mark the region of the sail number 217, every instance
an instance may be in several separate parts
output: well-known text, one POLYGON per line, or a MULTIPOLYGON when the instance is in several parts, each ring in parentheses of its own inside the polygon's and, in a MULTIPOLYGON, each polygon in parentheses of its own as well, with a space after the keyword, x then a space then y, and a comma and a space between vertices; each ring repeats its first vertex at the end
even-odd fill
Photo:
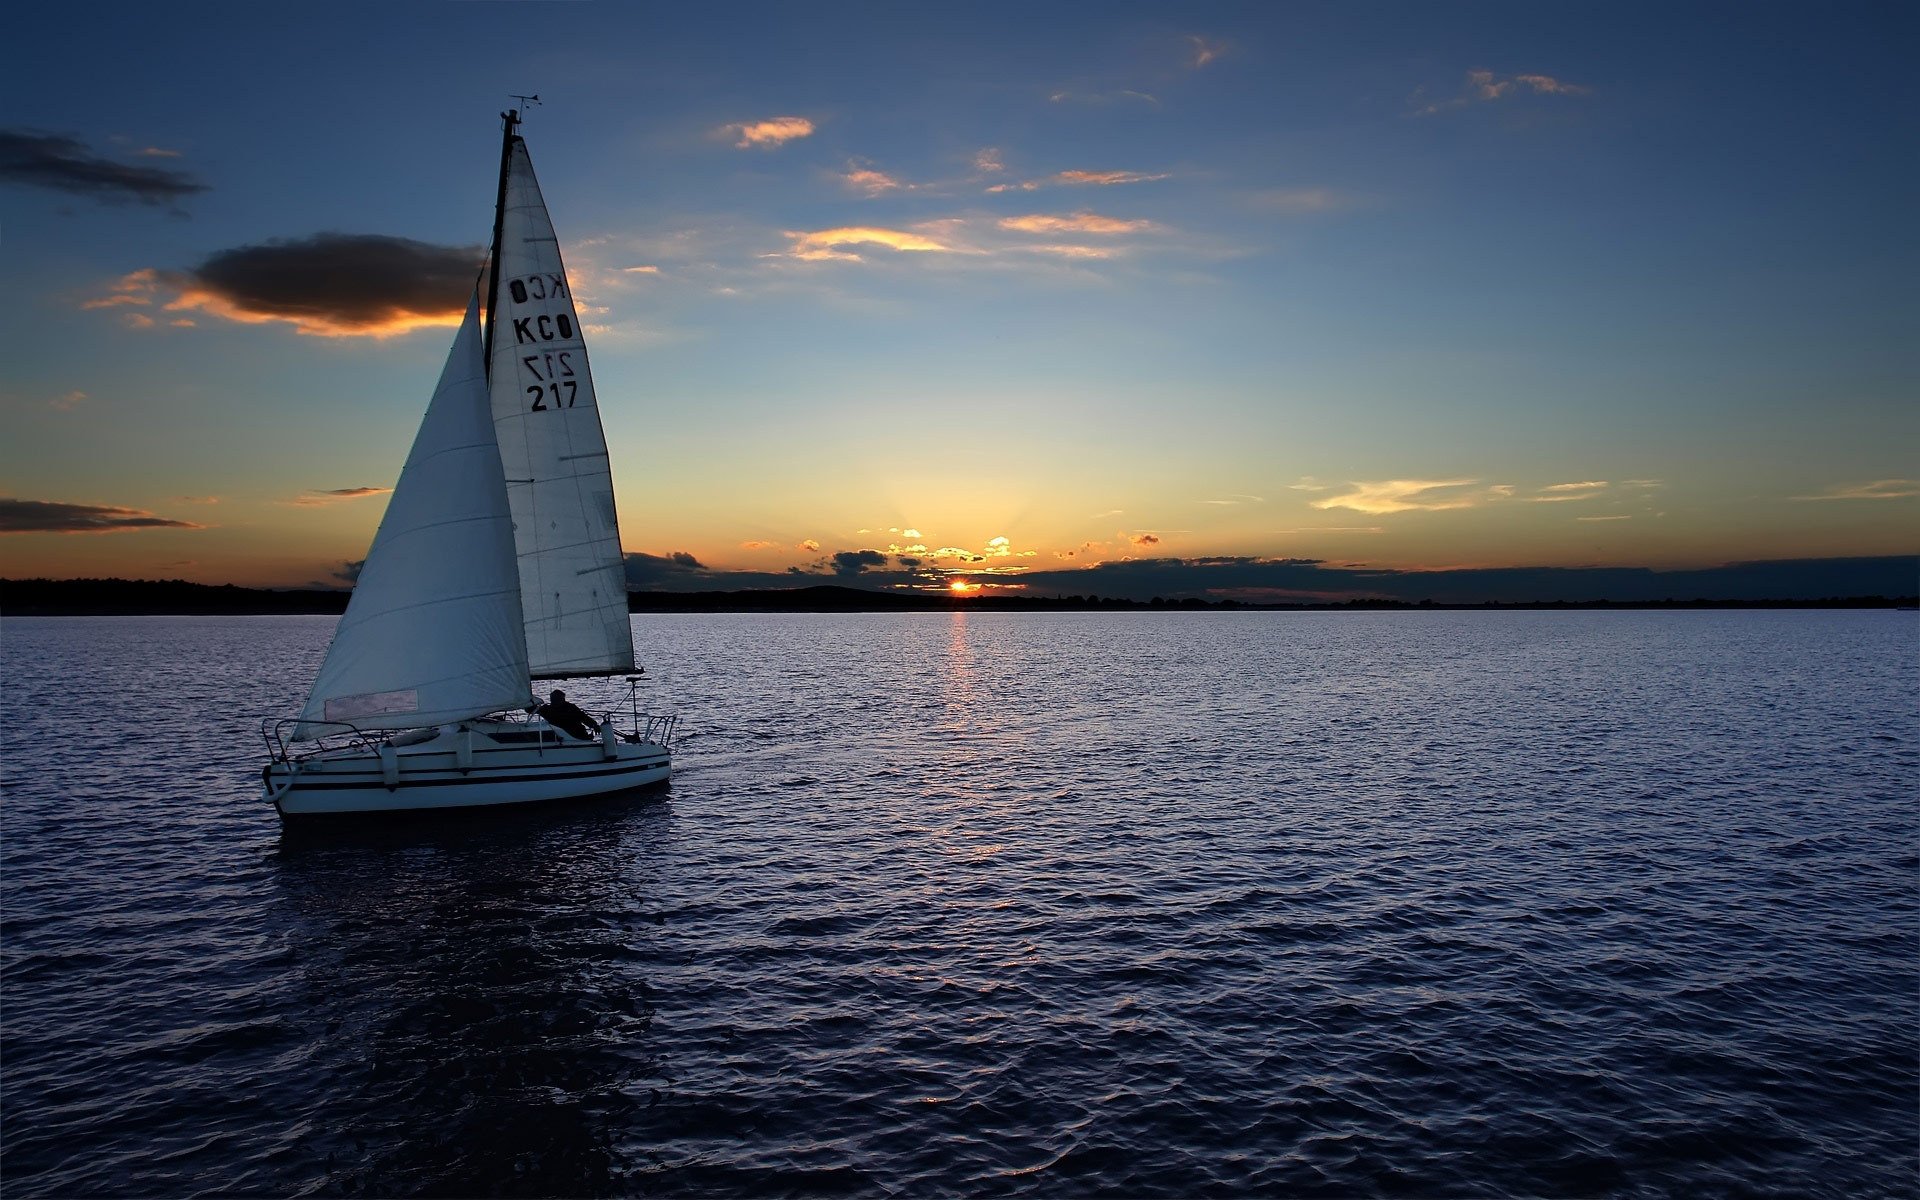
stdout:
POLYGON ((549 408, 574 407, 577 386, 570 350, 523 356, 522 360, 533 377, 541 382, 526 389, 533 401, 531 411, 545 411, 549 408))

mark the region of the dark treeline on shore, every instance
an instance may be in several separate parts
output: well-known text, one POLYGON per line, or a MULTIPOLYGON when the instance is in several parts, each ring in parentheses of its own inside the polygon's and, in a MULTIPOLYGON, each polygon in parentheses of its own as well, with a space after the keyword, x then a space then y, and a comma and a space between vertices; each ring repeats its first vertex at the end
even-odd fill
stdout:
MULTIPOLYGON (((1677 609, 1887 608, 1915 606, 1916 596, 1811 597, 1791 600, 1730 600, 1674 598, 1656 601, 1434 603, 1379 599, 1261 603, 1156 598, 1148 601, 1096 596, 955 595, 934 593, 886 592, 825 585, 799 588, 733 591, 629 593, 629 610, 636 612, 775 612, 1279 610, 1283 611, 1565 609, 1677 609)), ((350 592, 342 590, 269 590, 171 580, 69 579, 0 580, 0 615, 211 615, 338 614, 344 612, 350 592)))

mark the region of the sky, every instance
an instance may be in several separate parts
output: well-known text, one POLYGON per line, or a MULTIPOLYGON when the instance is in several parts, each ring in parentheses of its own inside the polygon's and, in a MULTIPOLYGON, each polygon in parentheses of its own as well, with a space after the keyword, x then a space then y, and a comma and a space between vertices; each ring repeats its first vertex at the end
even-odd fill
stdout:
POLYGON ((344 586, 364 554, 437 376, 492 225, 501 111, 515 92, 540 94, 523 127, 583 309, 633 585, 678 588, 842 583, 1117 594, 1128 579, 1159 594, 1274 599, 1486 584, 1488 597, 1525 599, 1547 579, 1695 581, 1739 563, 1802 563, 1787 591, 1912 577, 1920 536, 1920 353, 1916 353, 1916 9, 1895 4, 1062 3, 677 6, 597 3, 31 7, 10 17, 11 115, 0 126, 0 574, 184 579, 256 586, 344 586))

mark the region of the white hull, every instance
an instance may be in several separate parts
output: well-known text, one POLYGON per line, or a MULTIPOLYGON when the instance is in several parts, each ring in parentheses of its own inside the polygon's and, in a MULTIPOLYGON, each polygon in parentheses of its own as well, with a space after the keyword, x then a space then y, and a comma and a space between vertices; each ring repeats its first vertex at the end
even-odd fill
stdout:
POLYGON ((442 729, 408 744, 337 751, 299 760, 273 762, 263 771, 264 792, 284 818, 325 815, 388 813, 520 804, 583 798, 627 790, 665 781, 670 775, 670 750, 653 742, 586 742, 560 737, 539 723, 517 724, 510 729, 476 722, 480 730, 442 729))

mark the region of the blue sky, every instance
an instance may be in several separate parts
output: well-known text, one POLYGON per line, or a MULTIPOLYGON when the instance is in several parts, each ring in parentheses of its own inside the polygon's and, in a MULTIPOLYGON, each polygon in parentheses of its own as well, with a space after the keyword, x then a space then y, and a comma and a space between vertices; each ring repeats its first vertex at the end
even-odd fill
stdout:
MULTIPOLYGON (((708 574, 835 571, 837 554, 878 553, 869 581, 911 578, 901 561, 991 584, 1127 560, 1314 560, 1346 568, 1703 567, 1731 561, 1913 554, 1920 498, 1920 405, 1914 405, 1914 15, 1894 5, 849 5, 686 8, 595 3, 301 8, 87 6, 18 16, 4 209, 7 446, 0 454, 6 574, 166 576, 279 585, 331 580, 365 549, 451 335, 333 318, 398 286, 382 262, 343 283, 321 268, 364 262, 321 234, 413 240, 455 262, 489 233, 500 111, 512 91, 542 94, 525 131, 587 314, 628 551, 693 557, 708 574), (312 290, 306 322, 210 283, 241 249, 279 246, 273 287, 312 290), (74 163, 160 171, 188 190, 167 197, 114 183, 74 163)), ((423 321, 458 312, 451 267, 420 281, 423 321)))

